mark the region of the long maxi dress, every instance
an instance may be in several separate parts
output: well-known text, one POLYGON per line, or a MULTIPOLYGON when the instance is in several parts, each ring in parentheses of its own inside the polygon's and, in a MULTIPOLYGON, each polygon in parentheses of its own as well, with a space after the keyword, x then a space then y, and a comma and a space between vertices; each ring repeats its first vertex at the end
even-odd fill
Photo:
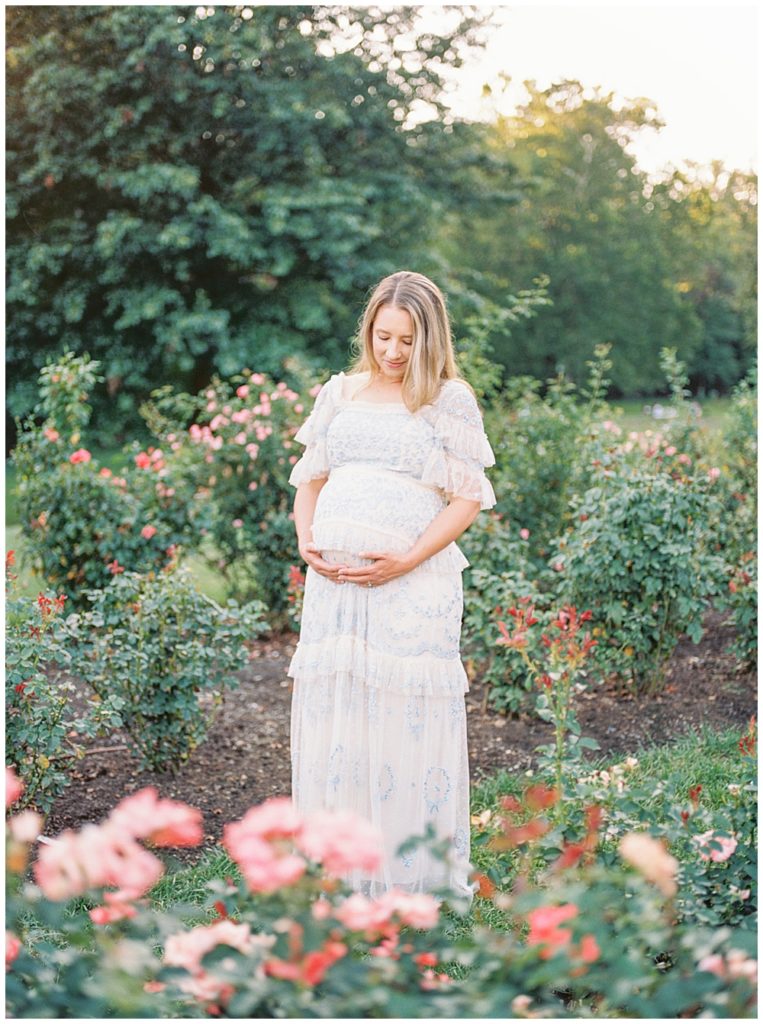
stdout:
MULTIPOLYGON (((373 822, 384 835, 384 861, 377 873, 354 871, 343 877, 353 889, 375 898, 393 886, 411 892, 431 892, 443 886, 471 900, 475 886, 470 880, 469 777, 465 698, 469 682, 459 653, 463 603, 462 570, 470 564, 454 541, 407 573, 376 587, 332 581, 307 567, 299 641, 286 673, 293 678, 291 721, 292 800, 302 813, 320 809, 351 810, 373 822), (431 821, 439 838, 448 838, 449 867, 420 845, 413 853, 397 855, 398 846, 411 835, 422 835, 431 821)), ((320 477, 329 477, 317 496, 311 535, 325 561, 365 566, 373 560, 358 557, 360 551, 406 551, 455 495, 479 501, 481 510, 491 508, 497 500, 483 469, 496 462, 473 394, 461 381, 445 380, 436 399, 412 414, 402 402, 377 403, 353 397, 369 376, 339 372, 324 385, 295 439, 307 447, 289 476, 292 486, 320 477)))

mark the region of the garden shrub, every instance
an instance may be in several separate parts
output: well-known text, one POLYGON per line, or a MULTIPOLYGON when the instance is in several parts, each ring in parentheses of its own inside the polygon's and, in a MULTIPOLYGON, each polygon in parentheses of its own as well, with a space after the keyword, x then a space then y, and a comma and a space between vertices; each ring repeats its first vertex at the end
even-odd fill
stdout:
POLYGON ((519 661, 507 662, 496 645, 495 618, 500 609, 514 603, 521 596, 530 595, 538 608, 551 599, 541 591, 544 579, 552 575, 546 568, 539 572, 529 553, 529 531, 508 522, 500 513, 490 510, 482 515, 458 541, 470 564, 464 571, 464 613, 462 629, 462 652, 470 678, 479 677, 488 687, 485 697, 498 710, 518 711, 526 702, 532 681, 524 665, 519 661))
POLYGON ((51 596, 41 591, 35 599, 15 595, 13 591, 16 575, 10 570, 14 563, 14 551, 6 554, 6 605, 5 754, 7 762, 14 765, 24 784, 23 801, 46 812, 70 781, 69 766, 85 754, 79 739, 94 736, 119 724, 119 699, 109 693, 101 700, 88 702, 83 714, 76 713, 70 699, 75 686, 66 676, 77 669, 60 627, 66 594, 51 596))
POLYGON ((718 541, 725 558, 723 586, 718 605, 730 610, 736 635, 730 649, 746 669, 752 669, 756 665, 758 644, 757 553, 757 367, 753 366, 746 378, 733 389, 729 414, 723 436, 725 466, 720 481, 722 486, 720 507, 717 516, 718 541))
POLYGON ((596 345, 594 359, 588 362, 590 370, 587 387, 580 390, 562 375, 547 381, 545 397, 540 397, 541 382, 529 376, 515 376, 507 381, 502 395, 485 414, 486 429, 493 442, 497 465, 490 475, 498 498, 498 509, 510 523, 532 531, 531 551, 534 558, 546 558, 553 538, 563 529, 569 519, 568 505, 572 493, 579 488, 580 463, 589 461, 584 441, 597 422, 606 417, 608 409, 604 396, 608 382, 604 376, 611 365, 607 357, 610 345, 596 345))
POLYGON ((42 369, 40 376, 40 400, 32 417, 19 427, 19 441, 11 456, 17 471, 17 489, 20 518, 31 562, 51 586, 65 593, 72 607, 80 607, 86 589, 104 586, 119 567, 141 572, 162 568, 176 546, 192 542, 203 527, 205 511, 183 466, 173 467, 159 448, 137 453, 119 475, 98 464, 80 443, 90 412, 86 399, 98 364, 83 356, 66 353, 59 361, 42 369))
MULTIPOLYGON (((685 924, 676 913, 682 879, 676 859, 643 829, 626 832, 607 858, 597 856, 601 818, 590 808, 583 842, 559 841, 560 851, 537 879, 529 870, 537 844, 551 834, 543 813, 557 797, 537 783, 494 819, 489 844, 520 856, 519 875, 511 892, 502 892, 482 877, 473 928, 462 929, 461 906, 445 893, 413 894, 393 890, 374 900, 349 892, 341 878, 346 870, 378 864, 380 839, 369 824, 343 811, 299 815, 288 798, 271 798, 225 827, 223 844, 233 863, 228 878, 208 881, 201 925, 198 906, 151 907, 150 892, 165 869, 151 848, 198 845, 204 832, 200 812, 146 788, 121 801, 104 823, 62 833, 38 852, 30 882, 22 883, 39 820, 13 815, 8 825, 7 1002, 12 1017, 83 1016, 340 1018, 573 1017, 745 1017, 755 1015, 755 933, 746 927, 685 924), (479 906, 505 912, 511 925, 505 933, 480 924, 479 906), (510 819, 518 807, 526 821, 519 827, 510 819)), ((13 804, 20 788, 11 773, 7 792, 13 804)))
POLYGON ((143 765, 155 770, 175 769, 186 761, 205 736, 225 687, 238 685, 233 672, 246 666, 248 655, 247 643, 267 628, 263 618, 264 605, 256 600, 242 607, 232 598, 222 607, 194 587, 189 571, 172 563, 166 572, 144 574, 126 572, 116 575, 108 586, 86 593, 90 609, 68 617, 62 626, 79 675, 101 701, 118 702, 121 723, 143 765))
POLYGON ((684 632, 697 644, 702 635, 702 615, 709 597, 716 591, 718 557, 712 551, 706 516, 712 500, 712 482, 666 473, 658 466, 645 463, 602 470, 600 482, 572 503, 576 524, 557 540, 557 551, 550 562, 560 575, 559 591, 567 603, 589 607, 598 625, 594 633, 598 642, 594 662, 601 678, 614 674, 633 692, 655 691, 660 685, 666 661, 684 632))
POLYGON ((163 449, 168 449, 207 501, 210 519, 204 530, 214 549, 214 565, 224 576, 232 593, 243 600, 255 595, 267 603, 273 624, 286 618, 289 605, 287 593, 290 566, 300 562, 292 511, 294 490, 288 483, 289 474, 301 451, 293 438, 319 385, 312 387, 306 399, 282 382, 275 383, 265 375, 245 370, 225 381, 216 376, 209 387, 195 396, 173 394, 169 388, 159 389, 140 410, 163 449))

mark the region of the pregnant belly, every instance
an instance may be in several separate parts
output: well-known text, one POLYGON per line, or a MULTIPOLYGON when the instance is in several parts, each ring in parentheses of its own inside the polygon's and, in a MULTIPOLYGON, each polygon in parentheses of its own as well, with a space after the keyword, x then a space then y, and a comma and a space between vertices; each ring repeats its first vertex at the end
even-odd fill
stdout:
MULTIPOLYGON (((333 562, 345 561, 349 564, 370 564, 369 560, 358 558, 359 552, 367 550, 401 552, 408 551, 448 502, 440 492, 402 474, 364 464, 349 464, 332 470, 317 500, 312 527, 312 538, 325 558, 333 562)), ((469 564, 455 543, 451 544, 423 563, 415 571, 460 571, 469 564)))

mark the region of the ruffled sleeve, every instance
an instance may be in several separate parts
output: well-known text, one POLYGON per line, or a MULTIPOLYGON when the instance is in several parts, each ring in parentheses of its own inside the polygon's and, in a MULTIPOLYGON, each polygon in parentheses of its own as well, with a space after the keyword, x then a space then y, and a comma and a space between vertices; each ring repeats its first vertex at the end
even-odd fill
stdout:
POLYGON ((294 436, 294 440, 306 446, 303 456, 294 464, 288 481, 290 485, 297 487, 301 484, 317 478, 328 477, 329 473, 328 455, 326 445, 326 433, 337 408, 335 398, 338 377, 336 373, 325 383, 316 397, 312 411, 294 436))
POLYGON ((440 394, 434 404, 434 441, 432 451, 424 467, 422 482, 442 488, 448 500, 458 497, 479 501, 481 510, 492 508, 497 501, 493 488, 484 471, 485 467, 495 465, 495 457, 484 429, 482 417, 477 401, 468 387, 457 381, 449 381, 442 385, 440 394))

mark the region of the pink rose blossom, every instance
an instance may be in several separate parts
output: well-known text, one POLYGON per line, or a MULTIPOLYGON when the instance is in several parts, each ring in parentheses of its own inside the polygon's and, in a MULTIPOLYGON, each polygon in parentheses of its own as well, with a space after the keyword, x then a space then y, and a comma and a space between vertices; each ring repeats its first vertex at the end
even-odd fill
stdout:
POLYGON ((725 976, 725 965, 723 957, 718 954, 711 954, 704 957, 698 964, 698 970, 713 973, 722 978, 725 976))
POLYGON ((695 837, 701 848, 699 852, 700 858, 704 860, 711 860, 715 862, 721 862, 729 859, 737 847, 737 840, 732 837, 723 837, 714 835, 713 830, 708 831, 695 837), (710 848, 704 849, 710 841, 720 845, 721 849, 710 848))
POLYGON ((530 531, 526 528, 522 528, 519 532, 521 539, 527 540, 530 535, 530 531))
POLYGON ((41 847, 33 869, 35 880, 48 898, 57 901, 84 894, 88 889, 114 885, 121 886, 126 899, 141 895, 153 886, 163 873, 164 867, 160 861, 112 823, 101 825, 87 824, 78 832, 67 829, 52 842, 41 847))
POLYGON ((315 397, 319 394, 322 389, 322 384, 317 384, 310 388, 308 392, 311 396, 315 397))
POLYGON ((263 374, 257 373, 253 373, 250 377, 250 383, 258 386, 264 383, 265 378, 263 374))
POLYGON ((43 819, 41 815, 31 809, 27 809, 11 817, 7 822, 12 836, 17 842, 30 844, 36 841, 43 828, 43 819))
POLYGON ((677 450, 676 446, 667 446, 664 453, 667 456, 672 456, 676 454, 677 450))
POLYGON ((248 439, 246 433, 242 431, 235 435, 234 442, 240 445, 245 445, 248 439))
POLYGON ((146 539, 150 539, 157 533, 157 529, 155 526, 148 524, 141 529, 141 536, 146 539))
POLYGON ((239 386, 236 390, 236 394, 239 398, 243 399, 247 397, 249 393, 249 389, 248 385, 244 385, 239 386))
POLYGON ((17 775, 14 768, 10 766, 5 766, 6 778, 5 782, 6 788, 6 809, 18 800, 22 793, 24 788, 24 783, 17 775))
POLYGON ((99 472, 99 476, 106 478, 112 477, 112 471, 107 467, 103 467, 99 472))
POLYGON ((5 961, 7 973, 11 965, 19 955, 21 948, 21 944, 19 938, 12 932, 7 929, 5 933, 6 944, 5 961))
POLYGON ((216 410, 217 406, 217 405, 215 401, 211 401, 207 403, 206 407, 207 411, 212 412, 216 410))
POLYGON ((379 866, 382 858, 383 838, 379 830, 369 822, 348 811, 317 811, 306 818, 303 829, 296 838, 297 846, 311 859, 321 862, 325 870, 332 875, 338 875, 355 868, 373 870, 379 866))
POLYGON ((151 464, 151 459, 149 455, 145 452, 141 452, 137 455, 136 455, 134 460, 137 467, 142 469, 149 468, 151 464))
POLYGON ((44 431, 44 435, 49 441, 54 442, 58 440, 60 436, 59 432, 53 428, 46 428, 44 431))
POLYGON ((288 460, 290 464, 294 464, 298 461, 298 457, 295 455, 291 455, 288 460))
POLYGON ((685 453, 680 453, 678 457, 677 461, 683 465, 687 465, 691 464, 691 459, 689 455, 685 453))
POLYGON ((70 455, 69 460, 71 464, 86 463, 91 460, 91 454, 87 449, 81 448, 70 455))
POLYGON ((394 888, 384 893, 379 902, 383 905, 389 907, 390 911, 397 913, 403 923, 416 928, 427 929, 435 927, 439 917, 439 902, 429 893, 410 893, 394 888))
POLYGON ((294 410, 297 414, 302 413, 304 408, 302 404, 295 404, 294 406, 294 410))
POLYGON ((122 899, 120 894, 104 892, 105 904, 91 909, 89 915, 94 924, 104 925, 128 918, 135 917, 137 913, 136 907, 122 899))
POLYGON ((713 467, 708 470, 708 476, 711 481, 717 480, 721 473, 720 469, 716 467, 713 467))
POLYGON ((242 528, 244 524, 243 519, 237 518, 232 521, 232 526, 237 529, 242 528))
POLYGON ((350 931, 378 931, 388 924, 395 908, 388 902, 371 900, 359 893, 354 893, 345 899, 334 912, 334 916, 350 931))
POLYGON ((196 846, 203 840, 203 826, 201 811, 182 802, 158 797, 156 787, 148 786, 125 798, 113 809, 108 820, 137 839, 147 839, 156 846, 187 847, 196 846))
POLYGON ((332 906, 330 902, 323 897, 319 897, 311 906, 311 914, 314 920, 324 920, 331 916, 332 910, 332 906))

